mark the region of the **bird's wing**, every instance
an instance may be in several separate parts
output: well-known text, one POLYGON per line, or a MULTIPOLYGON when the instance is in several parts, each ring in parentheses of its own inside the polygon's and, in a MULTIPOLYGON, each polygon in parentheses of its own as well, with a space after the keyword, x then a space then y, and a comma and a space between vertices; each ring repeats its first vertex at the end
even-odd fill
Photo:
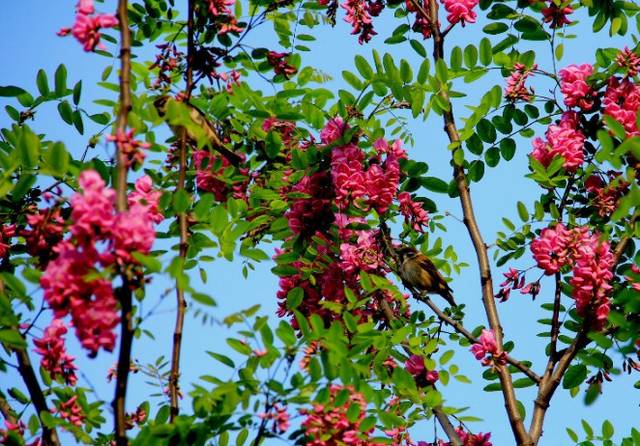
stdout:
POLYGON ((217 151, 229 161, 232 165, 236 167, 242 163, 242 157, 227 148, 220 139, 213 124, 201 109, 189 102, 190 114, 192 119, 203 129, 208 140, 210 142, 211 148, 217 151))
POLYGON ((430 272, 433 276, 435 280, 433 281, 439 283, 448 289, 450 289, 447 282, 435 265, 427 256, 421 255, 423 256, 418 256, 418 260, 420 264, 421 268, 422 268, 426 271, 430 272))

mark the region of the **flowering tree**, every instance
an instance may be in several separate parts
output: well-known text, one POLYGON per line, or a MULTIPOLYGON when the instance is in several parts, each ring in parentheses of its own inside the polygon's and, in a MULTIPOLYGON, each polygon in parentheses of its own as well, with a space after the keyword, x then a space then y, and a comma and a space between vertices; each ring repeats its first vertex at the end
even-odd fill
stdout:
MULTIPOLYGON (((636 250, 640 138, 640 51, 629 38, 628 47, 596 49, 593 60, 564 64, 563 45, 577 19, 625 39, 640 8, 631 2, 538 0, 344 0, 293 1, 175 0, 119 0, 114 14, 111 2, 78 1, 73 26, 59 31, 76 39, 84 51, 108 57, 102 85, 113 94, 96 102, 108 110, 96 113, 82 101, 82 82, 67 86, 67 67, 60 65, 51 84, 45 71, 37 72, 37 92, 24 86, 0 86, 10 124, 3 129, 0 144, 0 344, 0 411, 5 419, 0 444, 59 445, 68 442, 125 445, 195 445, 260 444, 271 437, 301 445, 491 445, 491 434, 472 430, 473 415, 446 404, 449 379, 469 380, 451 360, 460 347, 483 364, 487 390, 502 393, 505 421, 516 445, 557 444, 558 432, 542 437, 551 402, 560 390, 576 395, 584 385, 587 405, 599 396, 603 382, 640 371, 640 264, 636 250), (231 380, 209 375, 190 386, 180 379, 182 336, 187 305, 204 309, 215 301, 193 283, 194 271, 215 254, 227 259, 242 256, 246 275, 256 262, 272 262, 279 281, 277 323, 273 324, 255 307, 227 316, 226 325, 245 324, 238 338, 226 339, 236 358, 220 343, 208 354, 234 372, 231 380), (379 38, 374 26, 386 9, 399 23, 385 43, 411 46, 415 57, 399 60, 390 54, 356 55, 353 71, 343 71, 344 89, 333 92, 322 86, 328 76, 303 63, 315 26, 331 26, 343 13, 359 43, 343 35, 344 44, 365 45, 379 38), (476 221, 472 185, 481 181, 486 170, 512 159, 518 149, 529 154, 529 172, 522 172, 540 194, 532 204, 516 203, 521 226, 503 217, 505 228, 490 245, 476 221), (171 278, 176 304, 173 343, 155 347, 171 359, 146 366, 133 361, 131 346, 147 333, 141 305, 153 306, 164 297, 146 292, 158 277, 171 278), (545 362, 532 362, 501 327, 500 311, 515 290, 531 297, 532 312, 541 306, 545 362), (451 178, 427 176, 428 164, 411 159, 413 137, 407 123, 417 119, 441 122, 450 145, 436 149, 450 154, 451 178), (116 350, 118 362, 108 373, 115 394, 110 407, 77 382, 83 367, 68 352, 66 342, 77 342, 89 359, 116 350), (443 215, 438 209, 438 193, 456 198, 477 259, 461 259, 445 241, 443 215), (461 272, 472 260, 478 263, 477 291, 487 317, 483 326, 469 327, 466 301, 445 278, 461 272), (37 131, 39 121, 60 119, 82 135, 88 120, 101 127, 81 154, 37 131), (156 378, 167 397, 165 405, 127 399, 134 372, 156 378), (498 82, 463 114, 454 105, 483 78, 498 82), (481 27, 486 36, 463 47, 444 44, 470 27, 481 27), (438 425, 434 438, 414 438, 413 429, 432 417, 438 425), (110 156, 91 156, 100 140, 110 141, 110 156), (551 50, 552 65, 544 68, 536 55, 551 50), (528 401, 519 394, 522 387, 535 387, 535 397, 528 401), (39 112, 46 103, 57 104, 57 116, 39 112), (158 52, 154 60, 143 60, 151 48, 158 52), (272 29, 273 46, 263 45, 272 29), (5 386, 7 374, 18 386, 5 386), (513 267, 521 257, 528 267, 513 267)), ((597 435, 585 420, 583 441, 570 427, 561 443, 613 445, 613 424, 607 420, 597 435)), ((632 429, 619 444, 640 446, 640 431, 632 429)))

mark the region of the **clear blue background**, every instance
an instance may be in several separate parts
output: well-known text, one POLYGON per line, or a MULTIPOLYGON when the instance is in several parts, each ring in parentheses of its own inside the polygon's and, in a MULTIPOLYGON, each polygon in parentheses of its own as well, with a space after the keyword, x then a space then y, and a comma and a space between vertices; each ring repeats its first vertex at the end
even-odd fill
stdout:
MULTIPOLYGON (((44 68, 51 82, 58 63, 64 62, 68 69, 70 85, 81 79, 84 84, 82 106, 92 113, 103 112, 104 108, 91 103, 96 98, 116 98, 115 94, 95 86, 103 69, 115 61, 93 54, 86 54, 72 37, 60 38, 54 34, 60 27, 72 25, 75 0, 51 1, 24 0, 3 4, 0 34, 0 53, 3 57, 0 73, 0 85, 17 85, 35 93, 35 77, 38 68, 44 68)), ((598 427, 606 417, 614 422, 617 437, 628 432, 638 419, 638 391, 632 389, 632 379, 614 376, 614 383, 604 383, 604 394, 590 407, 583 406, 582 393, 574 400, 562 389, 555 396, 549 409, 541 446, 559 446, 571 443, 564 429, 567 425, 578 430, 582 417, 598 427)), ((527 154, 530 150, 530 141, 519 141, 516 157, 506 165, 503 159, 497 169, 488 169, 482 182, 471 186, 479 223, 488 244, 494 240, 496 231, 503 230, 499 217, 504 216, 518 222, 515 204, 518 200, 531 204, 540 191, 522 176, 527 172, 527 154)), ((368 45, 360 46, 342 19, 344 13, 340 8, 336 29, 321 25, 312 32, 319 40, 310 43, 311 52, 302 54, 304 64, 314 66, 334 77, 328 88, 344 87, 340 74, 345 68, 354 71, 353 56, 360 53, 370 58, 370 46, 410 60, 416 73, 420 60, 408 45, 387 46, 382 42, 399 23, 386 13, 375 22, 379 35, 368 45)), ((205 265, 209 279, 206 285, 193 278, 194 283, 217 300, 219 307, 209 311, 219 320, 228 314, 258 303, 262 305, 262 313, 275 317, 277 278, 270 273, 271 262, 264 262, 244 280, 241 262, 218 261, 205 265)), ((448 404, 457 407, 470 406, 469 414, 480 416, 485 420, 470 426, 475 431, 491 431, 494 446, 513 444, 500 393, 482 393, 481 365, 465 350, 455 356, 464 373, 476 381, 472 386, 453 382, 442 390, 448 404)), ((542 373, 544 339, 534 336, 543 328, 535 321, 546 316, 539 308, 539 303, 552 301, 551 287, 544 287, 536 302, 516 294, 506 303, 499 306, 507 339, 516 341, 515 357, 535 360, 536 372, 542 373)), ((218 323, 204 325, 190 313, 186 319, 182 368, 182 381, 185 392, 203 373, 229 378, 229 372, 205 354, 205 350, 228 351, 224 340, 229 331, 218 323)), ((466 325, 471 328, 486 322, 481 304, 475 256, 465 229, 456 218, 446 217, 448 231, 437 235, 456 248, 461 260, 473 265, 454 278, 452 285, 458 300, 467 303, 466 325)), ((425 123, 417 121, 410 124, 417 144, 408 148, 411 157, 428 162, 431 175, 449 178, 451 173, 441 118, 432 114, 425 123)), ((142 363, 153 362, 160 355, 169 356, 174 320, 174 293, 170 292, 144 327, 154 333, 156 340, 143 339, 136 342, 133 356, 142 363)), ((91 134, 99 129, 88 124, 83 138, 61 121, 53 103, 39 108, 32 127, 52 140, 62 140, 76 157, 80 156, 91 134)), ((95 387, 98 398, 111 402, 114 385, 106 382, 106 370, 116 361, 116 355, 101 352, 96 360, 88 360, 71 334, 67 343, 84 373, 79 385, 95 387)), ((565 41, 565 57, 558 65, 593 62, 596 47, 630 44, 631 40, 609 42, 607 33, 594 34, 587 22, 572 29, 580 38, 565 41)), ((132 374, 128 402, 131 409, 158 390, 146 384, 147 377, 132 374)), ((483 36, 480 25, 469 24, 466 28, 457 27, 448 38, 448 47, 478 42, 483 36)), ((458 85, 458 90, 470 93, 468 104, 476 103, 480 95, 503 80, 497 71, 469 88, 458 85)), ((143 314, 172 284, 157 276, 149 288, 143 314)), ((439 209, 460 217, 459 201, 421 190, 425 196, 437 202, 439 209)), ((414 440, 433 441, 432 422, 424 422, 413 431, 414 440)), ((539 67, 552 71, 548 45, 543 43, 537 46, 539 67)), ((271 24, 267 24, 255 31, 248 43, 272 41, 271 24)), ((530 415, 535 388, 518 390, 518 395, 530 415)), ((1 389, 20 384, 14 372, 0 377, 1 389)), ((90 155, 105 157, 111 155, 111 147, 102 140, 90 155)), ((547 95, 549 83, 534 78, 538 93, 547 95)), ((97 5, 103 13, 115 9, 115 1, 110 0, 97 5)), ((460 100, 454 103, 458 118, 468 113, 460 100)), ((524 268, 533 265, 529 258, 511 266, 524 268)), ((497 285, 505 268, 493 270, 497 285)), ((0 125, 5 126, 10 121, 1 111, 0 125)), ((16 104, 1 97, 0 105, 16 104)), ((105 414, 111 424, 108 403, 105 414)), ((188 396, 183 405, 188 413, 188 396)), ((147 49, 146 60, 154 52, 147 49)), ((36 364, 39 358, 33 353, 32 358, 36 364)), ((430 52, 431 41, 424 43, 430 52)), ((74 441, 66 436, 67 445, 74 441)))

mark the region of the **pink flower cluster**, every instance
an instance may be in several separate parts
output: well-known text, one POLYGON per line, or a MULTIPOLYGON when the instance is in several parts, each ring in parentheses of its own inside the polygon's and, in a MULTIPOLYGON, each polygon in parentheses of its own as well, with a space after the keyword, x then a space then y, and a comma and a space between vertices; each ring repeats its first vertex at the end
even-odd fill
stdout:
POLYGON ((500 284, 501 289, 495 297, 499 299, 503 302, 507 301, 512 290, 519 290, 522 295, 530 294, 534 300, 540 291, 540 284, 539 280, 525 285, 525 276, 524 271, 520 271, 510 267, 508 272, 503 274, 507 279, 500 284))
POLYGON ((472 10, 479 4, 479 0, 441 0, 448 14, 447 19, 451 24, 455 24, 459 22, 464 26, 465 23, 475 23, 477 16, 476 12, 472 10))
POLYGON ((637 126, 636 117, 640 104, 640 86, 635 84, 631 79, 627 78, 621 80, 615 77, 610 78, 602 101, 604 108, 604 114, 610 116, 623 125, 626 131, 628 137, 640 135, 640 131, 637 126))
MULTIPOLYGON (((430 17, 425 16, 422 11, 429 13, 431 6, 430 2, 427 0, 422 0, 421 5, 422 6, 421 10, 417 8, 415 4, 410 0, 405 0, 405 6, 407 10, 415 15, 415 20, 412 29, 414 32, 418 32, 422 34, 424 39, 430 38, 432 34, 432 29, 430 21, 430 17)), ((438 26, 440 25, 438 22, 438 26)))
POLYGON ((587 78, 593 74, 593 66, 589 64, 584 64, 580 65, 570 65, 559 71, 561 92, 563 93, 565 104, 569 107, 578 107, 583 111, 590 111, 594 104, 595 92, 591 86, 587 82, 587 78))
POLYGON ((540 237, 534 240, 531 245, 531 250, 538 265, 548 275, 554 274, 567 265, 571 265, 573 270, 570 283, 573 287, 572 296, 575 300, 578 314, 584 317, 592 313, 596 315, 593 322, 595 329, 601 329, 606 321, 609 310, 609 300, 608 295, 612 288, 610 283, 613 277, 614 258, 608 242, 600 242, 597 234, 592 234, 586 226, 579 227, 569 230, 561 223, 552 228, 545 228, 541 233, 540 237))
POLYGON ((483 365, 487 366, 491 364, 502 365, 506 364, 506 353, 500 350, 497 344, 493 330, 483 329, 481 335, 478 339, 478 342, 471 346, 470 350, 478 361, 479 359, 483 365))
POLYGON ((8 255, 10 248, 10 239, 14 237, 16 233, 16 227, 13 223, 9 225, 0 225, 0 258, 4 258, 8 255))
POLYGON ((57 409, 52 409, 52 413, 57 413, 60 417, 73 425, 81 428, 86 417, 83 410, 78 401, 78 397, 79 396, 75 395, 63 402, 59 402, 57 409))
MULTIPOLYGON (((19 444, 15 442, 15 436, 20 437, 18 438, 23 439, 26 428, 24 423, 21 419, 15 423, 13 423, 5 419, 4 422, 6 429, 0 429, 0 445, 8 445, 19 444)), ((33 442, 29 443, 24 442, 24 446, 42 446, 42 440, 39 436, 33 442)))
POLYGON ((285 120, 281 120, 274 117, 269 117, 263 122, 262 129, 267 132, 272 131, 276 131, 281 137, 282 141, 285 146, 290 147, 297 143, 295 136, 296 126, 294 122, 285 120))
POLYGON ((65 36, 71 33, 83 46, 84 50, 88 52, 93 51, 97 48, 105 49, 104 45, 100 43, 101 35, 100 30, 103 28, 115 28, 118 24, 118 20, 114 15, 108 14, 95 14, 95 10, 93 0, 79 0, 76 10, 76 17, 75 22, 72 28, 62 28, 57 34, 60 36, 65 36))
POLYGON ((237 70, 232 70, 228 72, 214 73, 213 78, 221 80, 225 85, 225 89, 228 94, 233 94, 233 86, 240 86, 240 79, 241 75, 237 70))
POLYGON ((307 446, 332 446, 342 444, 349 446, 372 446, 370 435, 374 428, 363 432, 360 425, 366 416, 367 403, 363 395, 351 387, 333 384, 330 388, 330 400, 326 405, 320 404, 314 404, 312 409, 303 409, 299 412, 306 417, 302 423, 302 427, 308 438, 307 446), (345 404, 340 406, 334 406, 335 397, 342 391, 348 391, 349 397, 345 404), (355 404, 360 406, 360 412, 357 418, 352 422, 347 415, 347 411, 350 406, 355 404))
POLYGON ((149 71, 155 68, 158 68, 158 78, 154 81, 153 88, 168 88, 172 85, 172 80, 171 76, 175 70, 177 70, 185 54, 178 50, 175 44, 164 43, 156 46, 160 51, 160 53, 156 55, 156 61, 149 67, 149 71))
MULTIPOLYGON (((115 211, 115 191, 106 187, 98 172, 90 170, 80 173, 79 183, 82 190, 71 197, 71 239, 61 241, 52 249, 58 256, 49 262, 40 280, 45 299, 52 309, 56 318, 62 318, 70 314, 78 337, 82 345, 93 357, 101 347, 110 352, 116 343, 114 330, 118 322, 117 303, 113 293, 110 275, 128 265, 137 264, 130 254, 136 251, 148 255, 155 238, 154 224, 162 219, 158 206, 159 193, 151 189, 151 178, 143 177, 136 182, 136 189, 129 197, 129 209, 122 214, 115 211), (105 268, 101 273, 99 266, 105 268)), ((129 286, 136 286, 133 281, 129 286)))
POLYGON ((276 433, 281 434, 285 432, 289 429, 290 425, 290 416, 287 411, 287 408, 277 403, 276 403, 270 411, 266 413, 259 413, 258 417, 264 420, 273 420, 272 431, 276 433))
POLYGON ((205 0, 208 5, 208 9, 216 22, 219 34, 223 35, 230 32, 239 33, 244 30, 239 26, 236 18, 233 14, 229 7, 235 4, 235 0, 205 0))
POLYGON ((640 71, 640 57, 635 52, 631 50, 627 47, 619 52, 615 59, 616 63, 619 67, 626 68, 626 77, 635 77, 640 71))
POLYGON ((296 67, 290 64, 286 60, 290 53, 283 53, 272 51, 267 52, 267 60, 268 64, 272 66, 275 74, 277 75, 281 74, 287 79, 294 75, 297 71, 296 67))
POLYGON ((108 135, 106 140, 115 142, 120 156, 123 161, 128 168, 142 165, 146 155, 142 149, 147 149, 152 146, 150 143, 138 141, 134 139, 135 130, 131 128, 128 132, 118 130, 115 135, 108 135))
POLYGON ((77 368, 74 364, 74 357, 69 355, 66 350, 64 336, 68 331, 63 321, 59 319, 54 319, 49 326, 45 329, 43 338, 33 340, 36 347, 35 351, 42 356, 41 367, 47 371, 52 379, 62 377, 67 385, 74 386, 77 382, 77 378, 75 372, 77 368))
POLYGON ((426 228, 429 222, 429 214, 422 208, 422 203, 413 201, 410 194, 407 192, 402 192, 397 195, 400 211, 405 219, 405 223, 411 226, 416 232, 424 233, 424 228, 426 228))
POLYGON ((242 177, 228 175, 227 169, 232 170, 231 164, 225 157, 212 152, 206 149, 193 151, 193 160, 196 171, 196 185, 200 190, 213 193, 217 201, 224 202, 230 194, 235 198, 241 199, 246 198, 246 189, 249 182, 248 170, 244 168, 238 169, 242 177))
POLYGON ((567 17, 569 15, 573 13, 573 9, 570 5, 566 5, 561 7, 557 5, 555 0, 549 0, 549 4, 548 7, 542 9, 542 13, 544 17, 543 21, 546 23, 549 23, 551 28, 557 28, 572 23, 567 17))
POLYGON ((529 101, 532 99, 533 89, 526 87, 525 83, 527 78, 532 75, 532 71, 537 68, 537 64, 529 69, 524 64, 516 63, 510 76, 507 80, 507 85, 505 89, 505 98, 513 103, 518 100, 529 101))
POLYGON ((435 370, 428 370, 425 365, 423 357, 416 355, 411 355, 405 363, 405 368, 414 378, 418 387, 426 387, 435 384, 439 378, 439 373, 435 370))
POLYGON ((374 231, 359 231, 356 244, 342 243, 340 246, 340 256, 342 260, 340 265, 347 274, 357 274, 361 271, 370 272, 384 271, 386 267, 382 253, 377 240, 378 233, 374 231))
POLYGON ((63 238, 64 226, 64 221, 60 214, 60 208, 57 207, 49 209, 40 209, 37 213, 26 215, 27 222, 30 227, 29 229, 25 229, 20 233, 25 239, 27 252, 32 256, 37 258, 40 266, 45 267, 51 258, 52 254, 52 247, 58 244, 63 238))
POLYGON ((377 34, 374 30, 371 16, 377 16, 382 9, 378 7, 383 3, 374 3, 367 0, 347 0, 341 4, 341 7, 346 10, 346 15, 344 20, 352 25, 352 35, 358 35, 358 40, 360 44, 370 41, 373 36, 377 34))
POLYGON ((290 207, 285 216, 287 218, 289 227, 295 234, 312 235, 318 230, 327 229, 335 219, 331 206, 331 203, 334 197, 330 174, 323 172, 317 172, 309 176, 302 177, 302 180, 292 187, 292 192, 304 194, 307 197, 291 199, 290 207))
POLYGON ((547 167, 556 156, 560 156, 564 158, 564 168, 568 171, 574 171, 584 163, 584 147, 585 137, 582 132, 578 129, 578 119, 576 113, 572 112, 565 112, 562 117, 559 123, 550 125, 545 133, 547 140, 546 142, 541 138, 534 139, 533 144, 534 148, 530 155, 546 167, 547 167))

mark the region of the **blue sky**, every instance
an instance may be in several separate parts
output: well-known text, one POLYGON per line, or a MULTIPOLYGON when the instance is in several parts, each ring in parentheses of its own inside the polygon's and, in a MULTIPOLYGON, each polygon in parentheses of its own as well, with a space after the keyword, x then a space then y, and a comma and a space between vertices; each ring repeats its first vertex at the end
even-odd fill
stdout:
MULTIPOLYGON (((54 34, 60 27, 72 25, 75 0, 50 2, 23 0, 9 3, 3 7, 3 25, 0 29, 0 50, 5 62, 0 70, 0 85, 14 84, 34 92, 37 69, 43 68, 51 79, 58 64, 64 60, 68 70, 70 84, 81 79, 84 86, 82 106, 94 113, 105 111, 102 107, 91 103, 94 98, 115 98, 114 93, 95 87, 103 69, 114 62, 98 55, 85 53, 72 37, 60 38, 54 34)), ((552 402, 541 446, 557 446, 569 443, 564 427, 569 426, 577 429, 583 417, 598 427, 605 418, 613 419, 618 434, 628 432, 637 420, 638 392, 628 393, 632 380, 618 376, 613 383, 605 384, 605 392, 593 406, 586 408, 582 402, 582 392, 575 400, 560 390, 552 402)), ((499 217, 505 216, 517 222, 516 201, 531 204, 540 191, 525 178, 530 141, 519 141, 515 158, 506 165, 503 159, 496 169, 488 169, 482 182, 472 186, 479 224, 488 243, 495 239, 495 233, 503 228, 499 217)), ((408 58, 417 73, 419 62, 416 55, 407 45, 386 46, 382 42, 398 24, 386 13, 376 23, 379 34, 369 45, 360 46, 347 25, 343 23, 340 9, 337 28, 319 26, 313 32, 319 39, 307 45, 313 50, 303 55, 304 64, 313 65, 334 77, 327 88, 344 87, 340 73, 346 68, 354 72, 353 56, 359 53, 370 59, 370 47, 389 52, 397 59, 408 58)), ((206 266, 210 283, 197 285, 215 298, 219 306, 209 312, 221 319, 229 313, 260 303, 263 313, 275 318, 277 278, 270 273, 271 262, 260 263, 245 281, 242 275, 240 261, 230 263, 220 259, 206 266)), ((513 444, 500 393, 482 393, 481 366, 463 349, 456 357, 464 372, 476 382, 473 386, 453 382, 442 390, 450 406, 470 406, 469 414, 480 416, 485 420, 470 426, 475 431, 492 431, 495 446, 513 444)), ((542 329, 536 320, 545 317, 539 308, 540 303, 552 301, 549 288, 544 288, 536 303, 516 294, 506 303, 499 306, 507 338, 516 342, 515 357, 536 360, 538 373, 542 367, 544 340, 535 336, 542 329)), ((218 325, 203 325, 191 315, 187 315, 183 357, 183 387, 187 392, 199 375, 210 374, 226 377, 228 373, 206 355, 205 350, 226 351, 224 340, 227 329, 218 325)), ((447 232, 438 234, 447 243, 455 246, 460 258, 472 266, 453 278, 452 285, 458 300, 467 303, 466 325, 473 327, 485 323, 480 297, 475 259, 466 230, 457 219, 446 217, 447 232)), ((451 174, 441 118, 432 113, 426 122, 415 121, 411 126, 416 143, 408 149, 412 158, 428 162, 431 174, 447 179, 451 174)), ((145 327, 154 333, 156 341, 143 339, 135 343, 134 357, 143 362, 152 362, 161 354, 168 355, 173 323, 174 296, 171 292, 160 306, 157 314, 145 323, 145 327)), ((64 141, 75 156, 79 156, 94 128, 89 128, 83 138, 59 119, 54 105, 50 104, 40 110, 31 126, 51 139, 64 141)), ((111 401, 114 387, 106 382, 105 371, 115 362, 115 356, 103 353, 90 362, 78 348, 73 336, 69 336, 69 348, 74 353, 100 398, 111 401)), ((565 41, 565 57, 558 66, 594 61, 593 51, 609 37, 604 33, 594 34, 587 26, 578 25, 574 32, 579 39, 565 41)), ((450 35, 448 45, 476 43, 482 38, 481 25, 469 25, 465 28, 456 28, 450 35)), ((503 80, 497 71, 469 89, 459 84, 457 90, 469 92, 468 104, 473 104, 481 94, 496 84, 502 85, 503 80)), ((131 407, 157 390, 144 384, 145 378, 134 374, 129 396, 131 407)), ((422 190, 423 194, 437 202, 439 209, 460 217, 461 212, 457 201, 422 190)), ((171 286, 168 281, 156 277, 147 294, 153 299, 171 286)), ((414 430, 414 439, 432 441, 432 423, 425 423, 414 430)), ((537 59, 541 67, 550 68, 549 48, 543 45, 537 59)), ((519 390, 519 396, 530 414, 533 389, 519 390)), ((268 24, 256 32, 254 39, 271 39, 268 24)), ((102 141, 94 151, 96 155, 104 156, 110 148, 102 141)), ((115 0, 108 0, 98 8, 104 12, 115 8, 115 0)), ((10 374, 8 384, 2 377, 2 388, 17 384, 15 374, 10 374)), ((459 100, 454 105, 459 117, 468 113, 459 100)), ((529 259, 520 260, 513 267, 527 267, 533 265, 529 259)), ((0 125, 5 126, 9 120, 1 111, 0 125)), ((504 268, 494 270, 494 276, 499 279, 504 268)), ((0 98, 0 106, 9 102, 0 98)))

